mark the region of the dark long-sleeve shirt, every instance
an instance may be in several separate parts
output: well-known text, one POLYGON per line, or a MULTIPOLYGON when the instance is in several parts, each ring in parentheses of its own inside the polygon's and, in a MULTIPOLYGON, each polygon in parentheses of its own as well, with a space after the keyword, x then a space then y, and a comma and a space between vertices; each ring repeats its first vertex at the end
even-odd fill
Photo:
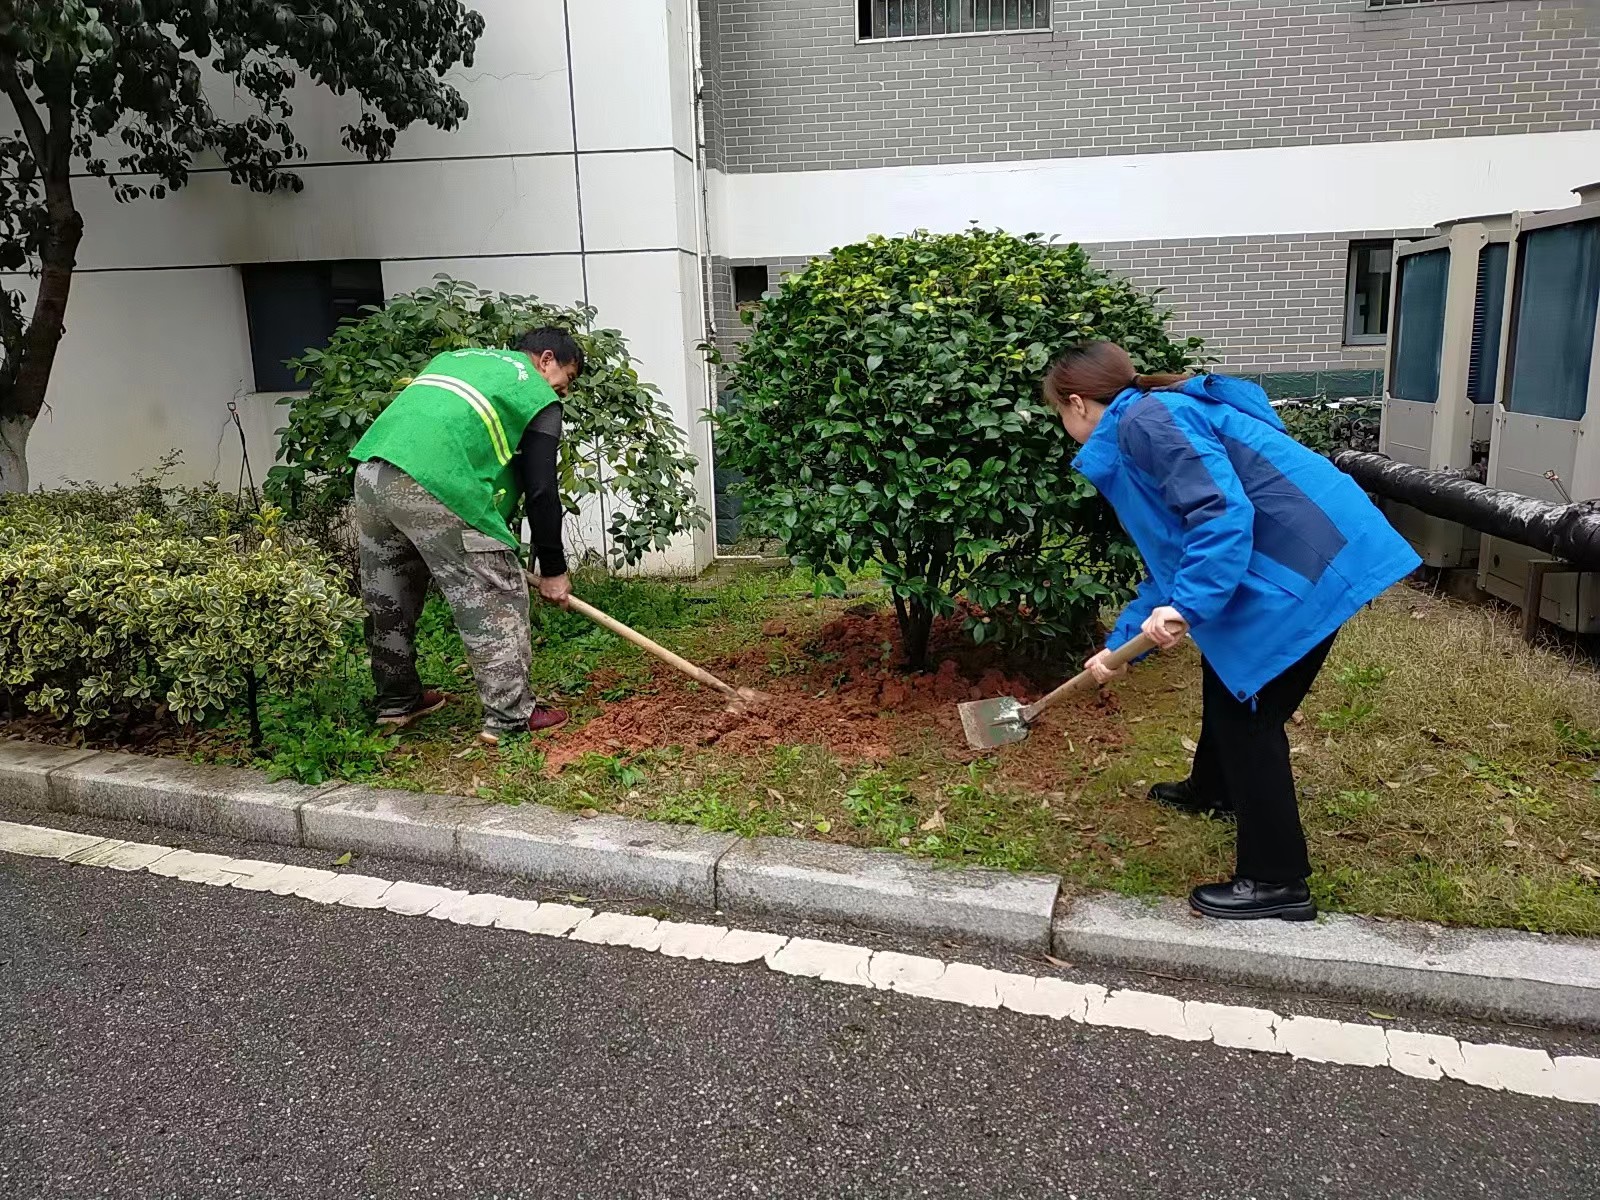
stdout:
POLYGON ((531 542, 542 577, 565 575, 568 569, 562 542, 563 508, 559 488, 559 451, 562 434, 562 404, 550 404, 539 412, 526 429, 518 447, 519 471, 524 493, 526 513, 531 532, 531 542))

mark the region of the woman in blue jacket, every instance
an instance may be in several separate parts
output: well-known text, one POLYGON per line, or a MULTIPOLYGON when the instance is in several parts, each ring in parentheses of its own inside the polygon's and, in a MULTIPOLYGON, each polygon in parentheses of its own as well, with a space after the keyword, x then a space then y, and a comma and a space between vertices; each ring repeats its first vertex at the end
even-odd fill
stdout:
POLYGON ((1107 341, 1074 346, 1050 368, 1043 391, 1081 450, 1072 464, 1108 499, 1145 561, 1148 577, 1089 666, 1101 683, 1118 675, 1103 663, 1107 655, 1142 630, 1165 649, 1189 633, 1203 652, 1202 730, 1189 779, 1154 787, 1151 798, 1181 810, 1236 815, 1236 875, 1231 882, 1195 888, 1190 905, 1205 916, 1309 920, 1317 914, 1308 887, 1310 867, 1297 804, 1285 725, 1309 690, 1342 624, 1421 562, 1350 478, 1290 437, 1259 386, 1225 376, 1138 376, 1127 350, 1107 341))

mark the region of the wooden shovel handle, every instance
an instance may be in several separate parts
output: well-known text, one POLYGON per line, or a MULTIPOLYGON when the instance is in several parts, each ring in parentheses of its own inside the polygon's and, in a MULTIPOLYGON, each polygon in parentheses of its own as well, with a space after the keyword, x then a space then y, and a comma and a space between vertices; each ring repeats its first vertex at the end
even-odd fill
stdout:
POLYGON ((703 669, 667 649, 635 630, 573 595, 568 598, 567 607, 612 633, 635 645, 689 677, 730 697, 738 696, 738 690, 703 669))
MULTIPOLYGON (((1042 713, 1061 699, 1076 692, 1089 690, 1098 686, 1093 674, 1086 669, 1037 701, 1022 708, 1018 716, 1024 725, 1030 724, 1042 713)), ((1152 638, 1141 632, 1127 643, 1111 653, 1107 665, 1113 669, 1127 665, 1136 659, 1159 648, 1152 638)))

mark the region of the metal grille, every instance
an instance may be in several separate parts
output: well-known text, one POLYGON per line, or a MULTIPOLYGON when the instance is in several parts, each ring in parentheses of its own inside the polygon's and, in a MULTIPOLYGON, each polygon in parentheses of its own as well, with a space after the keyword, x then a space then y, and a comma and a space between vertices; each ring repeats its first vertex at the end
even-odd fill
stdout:
POLYGON ((864 0, 860 7, 860 35, 863 40, 879 40, 1011 32, 1048 31, 1050 27, 1050 0, 864 0))

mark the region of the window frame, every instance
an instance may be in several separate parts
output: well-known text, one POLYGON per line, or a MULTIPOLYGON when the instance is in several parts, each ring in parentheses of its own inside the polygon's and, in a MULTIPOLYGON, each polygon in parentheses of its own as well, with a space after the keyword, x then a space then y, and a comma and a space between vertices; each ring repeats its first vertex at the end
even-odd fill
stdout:
MULTIPOLYGON (((338 269, 354 267, 364 272, 370 271, 376 283, 376 304, 381 308, 387 301, 382 259, 339 258, 324 259, 264 261, 236 264, 245 311, 247 341, 250 353, 250 382, 253 394, 291 394, 304 391, 304 384, 294 381, 281 362, 266 364, 269 371, 280 374, 288 380, 283 387, 262 387, 262 364, 257 361, 258 343, 265 331, 260 324, 263 315, 252 302, 252 276, 257 279, 275 273, 286 276, 297 271, 304 273, 320 270, 325 277, 328 296, 329 339, 347 321, 356 318, 354 313, 339 314, 333 279, 338 269)), ((357 311, 366 301, 366 297, 357 297, 357 311)), ((307 346, 300 353, 319 347, 307 346)))
MULTIPOLYGON (((870 8, 873 0, 858 0, 855 22, 855 41, 857 45, 881 46, 906 42, 974 38, 1050 35, 1055 32, 1054 11, 1055 0, 1034 0, 1035 6, 1042 4, 1045 9, 1046 24, 1029 28, 900 35, 875 37, 863 30, 870 30, 870 8)), ((989 0, 990 3, 1006 3, 1008 0, 989 0)), ((943 0, 943 2, 959 2, 959 0, 943 0)))
POLYGON ((1385 345, 1388 341, 1393 312, 1385 311, 1381 331, 1375 334, 1353 332, 1356 321, 1357 273, 1355 269, 1357 251, 1383 245, 1388 245, 1390 258, 1389 285, 1387 293, 1381 302, 1388 305, 1392 296, 1395 274, 1395 248, 1401 243, 1399 238, 1359 238, 1348 241, 1345 259, 1345 290, 1342 329, 1342 345, 1349 347, 1365 347, 1385 345))

